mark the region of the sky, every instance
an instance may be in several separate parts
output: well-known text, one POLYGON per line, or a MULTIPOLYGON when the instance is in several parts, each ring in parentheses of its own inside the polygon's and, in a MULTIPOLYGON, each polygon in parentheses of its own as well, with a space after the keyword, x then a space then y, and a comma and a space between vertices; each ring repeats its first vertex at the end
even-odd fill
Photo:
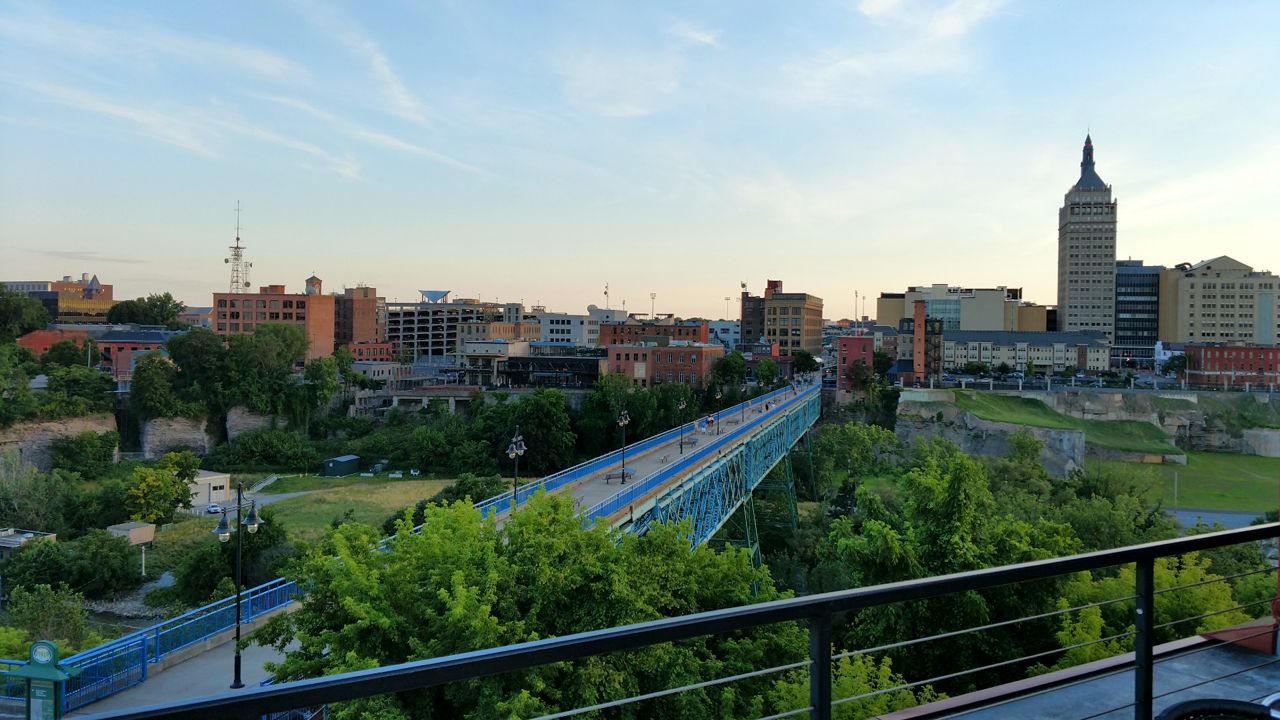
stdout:
POLYGON ((768 278, 823 298, 828 319, 855 316, 855 297, 868 297, 921 284, 1023 287, 1025 299, 1052 304, 1056 296, 1057 209, 1077 177, 1084 134, 1092 132, 1098 172, 1119 200, 1117 254, 1167 266, 1228 254, 1258 269, 1280 270, 1280 3, 849 0, 838 2, 454 2, 298 0, 32 3, 16 0, 0 3, 0 280, 44 280, 88 272, 115 286, 118 300, 167 290, 190 305, 204 305, 230 281, 225 259, 239 221, 254 286, 281 282, 296 292, 314 271, 330 291, 366 283, 391 300, 414 301, 418 290, 451 290, 454 296, 541 304, 563 313, 608 304, 661 313, 715 318, 736 316, 740 282, 759 295, 768 278))

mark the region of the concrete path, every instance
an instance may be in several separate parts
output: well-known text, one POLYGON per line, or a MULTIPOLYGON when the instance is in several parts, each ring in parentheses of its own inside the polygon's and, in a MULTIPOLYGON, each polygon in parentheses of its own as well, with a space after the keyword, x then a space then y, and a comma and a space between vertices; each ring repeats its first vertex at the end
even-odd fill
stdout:
MULTIPOLYGON (((130 689, 69 713, 67 718, 82 718, 103 713, 158 704, 165 704, 229 692, 233 674, 233 642, 226 642, 219 646, 148 677, 144 682, 130 689)), ((282 656, 272 648, 250 645, 242 651, 242 680, 246 689, 255 688, 270 675, 263 669, 263 662, 281 660, 282 656)))

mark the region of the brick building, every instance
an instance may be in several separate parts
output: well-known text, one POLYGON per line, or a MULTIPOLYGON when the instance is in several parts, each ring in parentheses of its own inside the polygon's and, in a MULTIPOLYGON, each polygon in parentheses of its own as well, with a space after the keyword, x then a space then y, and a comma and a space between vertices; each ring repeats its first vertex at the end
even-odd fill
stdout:
POLYGON ((65 340, 73 342, 79 347, 83 348, 85 341, 88 337, 88 333, 81 330, 49 329, 47 330, 34 330, 18 338, 16 342, 20 346, 32 352, 37 358, 41 357, 55 344, 65 340))
POLYGON ((707 323, 665 321, 641 321, 629 319, 622 322, 601 322, 599 329, 600 345, 606 347, 623 344, 653 342, 660 342, 664 339, 669 342, 686 342, 704 344, 709 343, 709 327, 707 323))
POLYGON ((304 327, 309 343, 306 360, 332 355, 335 348, 335 296, 322 294, 322 281, 314 275, 306 280, 306 293, 287 293, 284 285, 261 286, 258 293, 213 293, 214 316, 211 330, 221 336, 251 333, 258 327, 267 324, 288 324, 304 327))
POLYGON ((1241 387, 1245 386, 1269 388, 1280 386, 1280 346, 1252 344, 1216 344, 1188 344, 1184 347, 1187 358, 1186 380, 1193 385, 1241 387))
POLYGON ((849 392, 853 390, 852 383, 847 374, 848 370, 859 361, 863 361, 870 370, 874 367, 875 338, 869 334, 860 336, 843 336, 836 338, 834 343, 837 357, 837 390, 843 392, 849 392))
POLYGON ((385 341, 385 299, 378 297, 376 288, 358 286, 353 288, 346 288, 343 293, 334 295, 334 342, 336 347, 344 347, 359 343, 379 343, 385 341))
POLYGON ((696 343, 679 343, 663 345, 651 343, 610 344, 602 364, 602 374, 620 374, 642 387, 652 387, 656 385, 677 383, 699 388, 707 386, 710 373, 715 362, 725 355, 724 347, 720 344, 696 343))
MULTIPOLYGON (((822 322, 823 302, 821 298, 804 293, 784 293, 781 280, 768 280, 763 298, 763 342, 776 343, 782 356, 789 356, 801 348, 816 357, 822 353, 822 322)), ((755 342, 748 333, 747 322, 744 314, 743 327, 743 342, 755 342)), ((747 298, 744 296, 744 310, 747 298)))

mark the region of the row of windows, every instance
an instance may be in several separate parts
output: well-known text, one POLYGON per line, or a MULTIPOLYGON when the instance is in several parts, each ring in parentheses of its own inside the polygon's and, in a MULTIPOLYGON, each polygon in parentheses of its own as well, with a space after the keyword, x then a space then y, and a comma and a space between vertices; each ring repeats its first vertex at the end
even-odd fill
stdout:
MULTIPOLYGON (((305 313, 281 312, 257 312, 255 318, 255 313, 251 312, 247 312, 243 313, 243 320, 256 320, 260 322, 285 320, 286 321, 304 321, 306 317, 305 313)), ((223 320, 238 320, 242 319, 242 313, 239 311, 219 311, 217 315, 218 319, 223 320)))
POLYGON ((306 300, 297 300, 295 305, 295 300, 272 300, 268 301, 260 299, 256 300, 247 299, 243 300, 232 299, 228 301, 224 298, 218 300, 217 307, 224 308, 274 308, 305 309, 306 305, 306 300))

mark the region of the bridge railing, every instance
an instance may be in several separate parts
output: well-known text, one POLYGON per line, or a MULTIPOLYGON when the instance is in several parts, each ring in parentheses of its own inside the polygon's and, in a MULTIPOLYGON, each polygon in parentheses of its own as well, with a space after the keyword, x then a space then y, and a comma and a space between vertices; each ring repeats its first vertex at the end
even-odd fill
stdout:
MULTIPOLYGON (((630 504, 668 483, 674 477, 684 472, 687 468, 709 456, 712 448, 700 448, 676 463, 660 469, 604 500, 583 511, 584 522, 590 523, 599 518, 608 518, 619 512, 630 504)), ((795 405, 806 400, 819 391, 816 387, 804 389, 798 396, 781 400, 781 407, 789 412, 795 405)), ((730 431, 730 437, 745 434, 766 418, 757 417, 730 431)), ((772 399, 765 396, 761 401, 772 399)))
MULTIPOLYGON (((920 708, 923 717, 942 717, 1045 690, 1048 686, 1029 687, 1025 671, 1036 663, 1048 663, 1073 649, 1131 639, 1134 652, 1109 659, 1103 667, 1081 668, 1099 678, 1131 671, 1132 693, 1118 700, 1125 704, 1096 713, 1096 707, 1081 707, 1076 717, 1116 716, 1129 707, 1137 718, 1151 718, 1154 702, 1180 692, 1204 693, 1205 673, 1196 673, 1183 688, 1163 682, 1158 695, 1153 680, 1160 664, 1216 647, 1212 640, 1180 645, 1168 655, 1157 654, 1156 631, 1173 626, 1196 627, 1203 614, 1156 625, 1156 598, 1163 593, 1177 592, 1253 574, 1276 572, 1269 566, 1245 573, 1156 589, 1156 560, 1280 537, 1280 522, 1109 550, 728 608, 333 675, 99 716, 93 720, 183 720, 257 718, 267 713, 416 690, 701 637, 738 633, 781 623, 805 623, 809 634, 808 654, 771 658, 772 667, 737 670, 735 674, 676 688, 653 689, 633 696, 605 697, 590 707, 567 708, 545 717, 594 716, 612 710, 646 716, 638 705, 687 691, 729 686, 740 681, 785 673, 808 674, 808 692, 797 707, 769 716, 769 720, 805 716, 815 720, 830 720, 835 708, 893 693, 957 682, 963 690, 975 675, 1003 668, 1021 679, 1016 685, 998 687, 999 700, 982 693, 949 699, 943 708, 920 708), (955 630, 944 627, 932 635, 874 647, 841 651, 832 638, 835 619, 865 609, 974 593, 1093 571, 1108 572, 1125 565, 1134 567, 1131 583, 1117 589, 1121 596, 1074 607, 1016 617, 985 618, 976 626, 955 630), (833 672, 844 659, 870 654, 873 658, 895 648, 915 652, 918 645, 977 633, 974 642, 991 642, 988 632, 1009 630, 1027 622, 1055 621, 1064 614, 1118 603, 1134 622, 1123 634, 925 678, 895 678, 896 685, 834 698, 833 672)), ((1234 629, 1261 638, 1275 632, 1274 622, 1234 629)), ((1263 662, 1244 669, 1263 671, 1277 661, 1264 653, 1263 662)), ((1264 613, 1274 595, 1250 604, 1264 613)), ((1081 681, 1081 676, 1044 680, 1061 684, 1081 681)), ((1240 673, 1233 665, 1216 679, 1229 678, 1240 673)), ((1082 702, 1082 693, 1075 691, 1073 701, 1082 702)), ((1104 696, 1091 703, 1112 703, 1104 696)))
MULTIPOLYGON (((78 675, 64 685, 64 709, 73 710, 118 693, 145 681, 148 675, 148 665, 235 627, 236 597, 217 601, 144 629, 129 634, 105 644, 67 657, 63 664, 80 670, 78 675)), ((298 595, 296 583, 282 579, 277 579, 242 592, 240 598, 243 623, 247 623, 288 604, 298 595)), ((0 666, 22 664, 16 661, 0 661, 0 666)))
MULTIPOLYGON (((621 460, 622 450, 618 449, 543 478, 531 481, 519 487, 516 492, 516 507, 522 506, 538 491, 554 492, 566 486, 598 475, 621 460)), ((691 432, 690 427, 696 427, 696 421, 671 429, 627 446, 626 452, 630 457, 654 449, 691 432)), ((792 392, 791 386, 787 386, 713 414, 712 418, 721 419, 732 418, 741 412, 744 405, 750 408, 792 392)), ((485 517, 508 510, 511 506, 512 494, 508 491, 478 503, 477 507, 485 517)))

